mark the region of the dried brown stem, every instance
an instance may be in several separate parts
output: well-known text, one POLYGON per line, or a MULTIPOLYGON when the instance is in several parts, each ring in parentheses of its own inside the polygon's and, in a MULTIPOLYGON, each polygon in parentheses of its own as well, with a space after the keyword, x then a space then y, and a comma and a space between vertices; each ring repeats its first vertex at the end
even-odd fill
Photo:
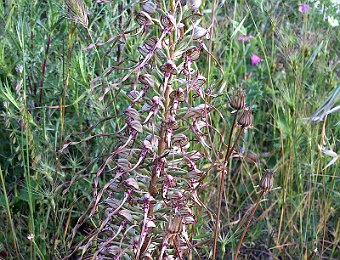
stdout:
POLYGON ((234 143, 232 148, 230 149, 232 134, 233 134, 236 123, 237 115, 238 115, 238 111, 236 111, 231 128, 230 128, 228 144, 227 152, 226 153, 222 171, 221 173, 219 189, 218 206, 217 215, 214 232, 213 253, 213 259, 216 259, 217 239, 218 241, 219 227, 220 218, 221 206, 222 196, 224 184, 224 175, 227 175, 226 166, 227 163, 231 154, 237 143, 243 131, 242 127, 234 143))
POLYGON ((236 250, 235 252, 234 259, 235 260, 237 260, 237 257, 239 253, 243 240, 248 229, 251 221, 258 206, 265 192, 266 191, 262 190, 260 196, 257 201, 250 215, 246 225, 242 234, 236 250))

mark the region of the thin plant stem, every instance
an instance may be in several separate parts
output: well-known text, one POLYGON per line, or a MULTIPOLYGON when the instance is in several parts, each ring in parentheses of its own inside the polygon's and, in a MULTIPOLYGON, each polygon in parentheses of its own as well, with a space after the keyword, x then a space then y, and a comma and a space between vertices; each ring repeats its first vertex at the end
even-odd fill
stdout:
POLYGON ((214 239, 213 250, 213 254, 212 259, 216 259, 216 252, 217 244, 219 229, 220 216, 221 208, 221 203, 224 184, 224 171, 222 170, 220 174, 221 175, 220 178, 219 192, 218 201, 218 208, 216 220, 214 232, 214 239))
POLYGON ((17 239, 14 227, 12 218, 8 199, 5 184, 3 173, 0 164, 0 178, 3 192, 4 196, 6 209, 10 226, 13 238, 13 244, 17 258, 20 259, 19 254, 18 248, 17 239))
MULTIPOLYGON (((214 0, 213 4, 211 20, 210 28, 210 32, 209 49, 209 53, 212 53, 213 37, 214 32, 215 14, 216 10, 217 2, 218 1, 214 0)), ((208 76, 210 79, 211 65, 211 55, 208 55, 208 76)))
POLYGON ((243 240, 248 229, 255 212, 265 192, 266 191, 261 191, 261 193, 250 215, 246 225, 239 241, 236 251, 235 250, 234 260, 237 260, 237 257, 239 253, 243 240))
POLYGON ((233 122, 231 127, 231 131, 229 132, 229 136, 227 150, 224 161, 224 164, 225 166, 228 160, 228 156, 230 148, 232 135, 234 127, 235 127, 237 117, 238 113, 238 109, 234 115, 233 122))
POLYGON ((230 157, 232 153, 235 148, 237 143, 238 143, 239 139, 242 134, 244 130, 244 127, 242 127, 239 132, 233 145, 233 146, 229 151, 229 152, 226 157, 227 159, 227 161, 230 157))
MULTIPOLYGON (((220 214, 221 210, 221 204, 223 191, 224 183, 224 175, 225 171, 222 169, 221 173, 219 189, 218 202, 218 207, 216 221, 214 231, 213 253, 213 259, 216 259, 216 253, 217 243, 219 231, 220 214)), ((234 115, 234 117, 233 121, 229 134, 228 145, 224 161, 224 167, 225 167, 228 161, 229 157, 229 155, 234 148, 239 138, 243 128, 242 128, 237 137, 231 150, 230 149, 232 134, 233 134, 236 123, 237 116, 238 114, 238 109, 234 115)))

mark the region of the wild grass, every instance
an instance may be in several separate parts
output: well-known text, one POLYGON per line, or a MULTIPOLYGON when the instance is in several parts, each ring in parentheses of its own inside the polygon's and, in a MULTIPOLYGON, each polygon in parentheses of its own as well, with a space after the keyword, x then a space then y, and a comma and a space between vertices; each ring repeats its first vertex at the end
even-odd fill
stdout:
MULTIPOLYGON (((247 229, 237 257, 248 259, 334 259, 340 258, 339 185, 339 83, 339 26, 331 27, 327 17, 338 15, 340 6, 332 1, 323 1, 317 9, 311 0, 308 13, 299 13, 299 1, 273 1, 243 0, 238 1, 202 1, 199 11, 200 26, 209 29, 212 38, 203 40, 207 47, 192 66, 208 79, 204 89, 211 91, 208 102, 214 107, 207 117, 210 127, 206 131, 208 144, 214 147, 196 164, 205 174, 198 197, 202 206, 190 204, 196 222, 188 227, 190 245, 188 259, 208 259, 213 257, 214 234, 218 209, 220 213, 217 234, 217 259, 233 259, 243 231, 247 229), (229 102, 240 85, 244 89, 246 102, 253 111, 252 129, 248 129, 241 135, 227 166, 227 175, 218 174, 218 162, 228 154, 228 137, 234 121, 229 102), (272 191, 262 195, 259 185, 265 169, 274 170, 274 182, 272 191), (251 65, 251 54, 255 54, 263 60, 255 66, 251 65), (251 34, 254 38, 241 42, 237 36, 247 37, 251 34)), ((130 103, 126 92, 131 84, 129 77, 121 89, 115 88, 102 97, 108 85, 126 76, 127 71, 119 68, 135 67, 140 57, 137 47, 142 46, 146 37, 124 37, 130 29, 133 34, 139 30, 135 17, 141 6, 139 1, 65 1, 47 1, 8 0, 0 3, 0 138, 0 259, 58 259, 93 255, 100 247, 101 237, 93 234, 102 224, 104 213, 101 205, 88 209, 97 192, 111 180, 114 164, 110 164, 99 178, 95 178, 102 165, 119 143, 117 133, 125 124, 123 113, 130 103), (83 245, 92 233, 93 239, 88 248, 83 245)), ((163 237, 161 232, 172 229, 165 224, 168 219, 165 212, 153 236, 163 237)), ((188 131, 191 149, 203 152, 202 143, 188 131)), ((140 217, 137 212, 128 227, 139 229, 140 217)), ((170 1, 159 1, 162 8, 171 9, 170 1)), ((149 184, 139 180, 140 190, 148 190, 149 184)), ((195 99, 190 95, 189 104, 193 105, 202 100, 195 99)), ((151 166, 141 173, 146 176, 150 173, 151 166)), ((123 199, 124 193, 116 193, 116 199, 123 199)), ((127 248, 125 241, 114 246, 127 248)))

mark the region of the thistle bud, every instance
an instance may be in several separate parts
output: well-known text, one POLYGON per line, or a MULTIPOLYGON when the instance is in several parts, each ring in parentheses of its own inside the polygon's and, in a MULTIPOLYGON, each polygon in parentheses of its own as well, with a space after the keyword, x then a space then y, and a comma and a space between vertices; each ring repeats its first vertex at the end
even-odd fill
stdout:
POLYGON ((229 97, 229 102, 231 107, 237 110, 240 110, 244 108, 245 106, 245 101, 244 92, 241 90, 239 90, 236 97, 230 98, 229 97))
POLYGON ((273 172, 269 170, 265 170, 261 180, 259 186, 262 191, 267 192, 271 190, 272 190, 273 186, 273 179, 274 174, 273 172))
POLYGON ((147 1, 143 3, 142 4, 142 9, 146 12, 150 14, 152 14, 156 12, 156 5, 151 1, 147 1))
POLYGON ((244 128, 247 128, 252 126, 252 110, 249 108, 245 108, 242 113, 238 120, 238 125, 244 128))

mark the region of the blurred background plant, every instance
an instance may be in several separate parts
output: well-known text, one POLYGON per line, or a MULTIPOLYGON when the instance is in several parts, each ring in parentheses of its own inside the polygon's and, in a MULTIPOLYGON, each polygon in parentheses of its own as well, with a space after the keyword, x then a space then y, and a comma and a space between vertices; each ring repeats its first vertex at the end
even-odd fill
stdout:
MULTIPOLYGON (((232 258, 249 216, 257 202, 260 181, 264 168, 275 168, 274 189, 262 198, 243 241, 239 256, 251 258, 339 258, 339 192, 338 161, 339 112, 335 109, 318 120, 312 120, 339 105, 339 47, 339 27, 336 22, 339 6, 336 1, 305 2, 309 7, 307 12, 299 12, 300 1, 202 1, 197 10, 180 9, 176 0, 175 28, 157 49, 154 59, 149 59, 146 68, 154 83, 146 95, 141 94, 139 63, 152 51, 150 36, 160 39, 166 26, 159 24, 161 15, 171 15, 173 7, 166 1, 153 1, 157 14, 150 15, 154 6, 148 1, 66 1, 47 1, 7 0, 0 3, 2 30, 0 34, 0 164, 0 258, 45 259, 101 255, 108 254, 134 257, 148 246, 150 254, 162 251, 163 240, 176 241, 190 251, 189 258, 211 258, 220 179, 217 173, 218 160, 224 158, 233 115, 227 102, 241 86, 245 93, 245 101, 253 111, 253 128, 242 135, 230 160, 222 189, 217 255, 221 259, 232 258), (170 136, 180 135, 178 142, 187 138, 189 146, 185 152, 198 151, 205 156, 194 163, 201 177, 196 202, 187 194, 190 215, 195 220, 185 226, 188 237, 184 238, 178 223, 182 223, 173 211, 157 207, 145 191, 149 189, 150 173, 156 159, 166 159, 168 165, 174 166, 178 159, 173 144, 167 152, 158 154, 152 143, 162 127, 152 123, 156 118, 153 112, 166 119, 163 99, 166 74, 160 67, 179 49, 186 50, 192 46, 200 47, 199 59, 185 63, 181 55, 175 63, 178 74, 188 65, 207 79, 202 92, 197 89, 187 92, 187 79, 183 74, 167 79, 173 91, 183 88, 185 101, 174 103, 178 111, 172 114, 178 122, 178 129, 167 129, 170 136), (211 106, 201 140, 192 130, 184 127, 193 122, 190 108, 207 103, 211 106), (111 179, 118 168, 132 170, 144 149, 150 147, 149 142, 156 155, 149 153, 141 162, 136 183, 133 170, 124 175, 120 186, 111 179), (104 207, 117 207, 116 203, 125 199, 124 195, 130 196, 131 205, 126 204, 112 222, 105 223, 104 207), (133 128, 139 133, 128 154, 121 150, 121 158, 110 156, 134 134, 133 128), (139 124, 128 119, 138 115, 129 107, 139 93, 143 102, 135 105, 139 111, 139 124), (122 232, 124 239, 119 243, 103 239, 113 230, 122 232), (159 212, 155 219, 145 221, 143 210, 150 206, 159 212), (134 241, 126 241, 129 226, 136 232, 136 249, 128 248, 134 241), (120 189, 113 201, 102 202, 110 195, 100 192, 106 189, 120 189), (138 237, 143 229, 152 236, 150 246, 138 237), (208 33, 210 38, 198 41, 192 36, 208 33), (171 44, 183 31, 185 41, 171 44), (71 2, 79 8, 72 9, 71 2)), ((190 183, 183 177, 189 166, 178 165, 179 170, 166 172, 181 180, 176 185, 187 188, 190 183)), ((157 181, 162 194, 167 182, 171 185, 171 176, 157 181)), ((163 255, 175 254, 176 248, 170 242, 163 255)), ((203 125, 197 121, 198 130, 203 125)))

